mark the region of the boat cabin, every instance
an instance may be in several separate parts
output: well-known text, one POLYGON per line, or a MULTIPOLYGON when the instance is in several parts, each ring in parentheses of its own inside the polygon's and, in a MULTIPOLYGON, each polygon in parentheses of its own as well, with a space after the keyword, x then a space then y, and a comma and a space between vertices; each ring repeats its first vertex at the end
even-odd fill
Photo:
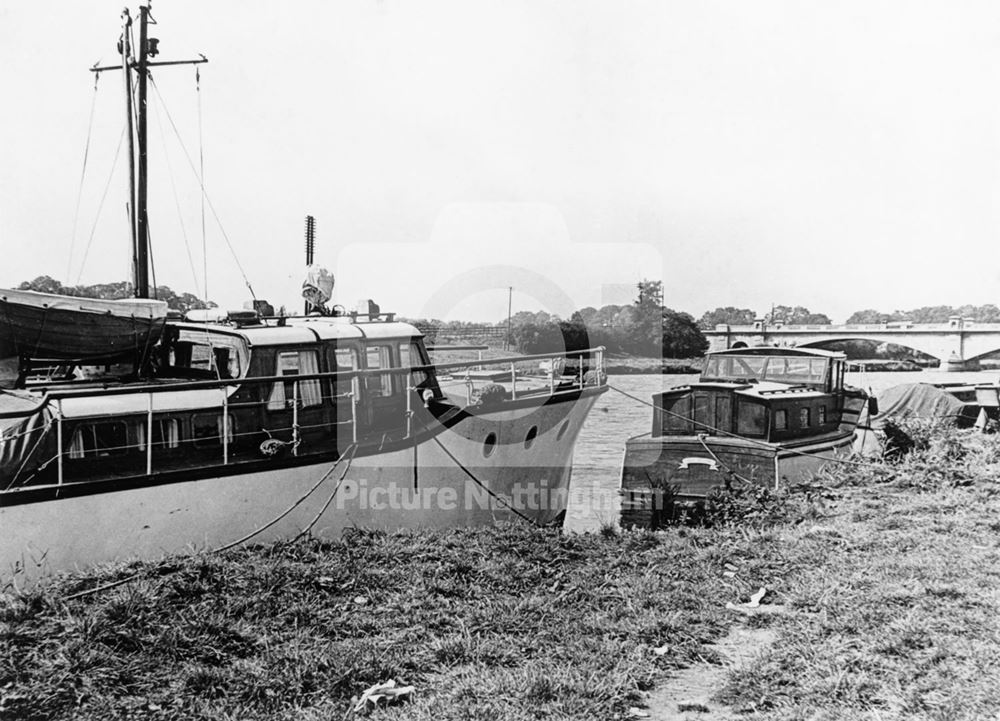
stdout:
POLYGON ((775 442, 789 441, 839 430, 844 406, 844 377, 846 358, 842 353, 821 350, 762 347, 735 349, 710 353, 698 383, 667 390, 654 397, 652 436, 733 435, 775 442))
POLYGON ((433 369, 406 370, 431 364, 419 330, 401 321, 357 323, 348 319, 319 316, 286 320, 279 325, 228 326, 219 324, 169 323, 154 351, 155 371, 146 385, 109 382, 83 374, 74 381, 35 387, 4 396, 3 401, 17 404, 4 424, 4 408, 0 408, 0 473, 5 479, 17 475, 17 485, 93 480, 222 464, 254 463, 271 455, 340 455, 351 443, 384 443, 401 440, 411 433, 412 406, 443 397, 433 369), (55 416, 61 417, 62 455, 55 433, 47 433, 55 416), (38 417, 24 418, 25 407, 38 404, 38 417), (45 460, 58 456, 60 468, 45 460))

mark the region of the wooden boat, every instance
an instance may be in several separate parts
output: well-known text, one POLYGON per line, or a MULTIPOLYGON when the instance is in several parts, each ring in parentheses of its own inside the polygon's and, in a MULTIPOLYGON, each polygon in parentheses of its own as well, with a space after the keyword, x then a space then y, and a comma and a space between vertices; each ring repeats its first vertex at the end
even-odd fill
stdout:
POLYGON ((774 487, 803 480, 831 459, 842 457, 851 451, 860 414, 868 396, 862 391, 844 386, 845 356, 839 352, 798 348, 755 347, 709 353, 699 382, 653 395, 654 412, 651 432, 627 440, 621 479, 623 525, 656 526, 680 508, 700 505, 714 490, 737 484, 753 484, 774 487))
POLYGON ((132 356, 141 356, 158 341, 167 317, 167 304, 163 301, 140 298, 121 300, 107 300, 76 297, 29 291, 0 289, 0 358, 7 358, 76 361, 89 364, 98 364, 132 356))
MULTIPOLYGON (((539 525, 561 524, 567 508, 574 444, 591 406, 606 389, 602 349, 443 364, 431 364, 420 330, 368 305, 367 313, 338 314, 313 305, 318 314, 294 318, 265 318, 250 310, 196 322, 168 320, 141 363, 125 371, 82 363, 61 381, 20 375, 18 390, 0 391, 0 584, 28 585, 47 573, 134 558, 149 559, 187 550, 210 550, 308 534, 334 538, 347 528, 455 527, 509 521, 539 525), (569 354, 575 373, 530 380, 523 373, 544 361, 553 369, 563 367, 569 354), (505 384, 478 381, 465 371, 502 368, 505 384), (461 393, 441 388, 438 373, 461 379, 461 393)), ((122 34, 123 67, 141 80, 145 75, 147 6, 142 6, 138 58, 131 56, 128 31, 122 34)), ((135 253, 134 286, 145 295, 145 251, 135 253)), ((136 203, 137 218, 145 218, 144 202, 136 203)), ((137 93, 142 109, 144 84, 137 93)))

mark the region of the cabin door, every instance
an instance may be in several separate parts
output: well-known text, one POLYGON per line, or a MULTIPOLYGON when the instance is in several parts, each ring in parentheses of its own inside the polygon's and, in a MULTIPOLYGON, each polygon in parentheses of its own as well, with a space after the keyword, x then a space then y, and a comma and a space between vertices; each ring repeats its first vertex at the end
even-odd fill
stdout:
POLYGON ((299 452, 323 450, 317 446, 330 436, 327 406, 324 401, 329 392, 324 392, 329 382, 313 379, 296 381, 295 376, 312 375, 320 372, 318 353, 315 349, 279 350, 276 354, 276 376, 283 376, 285 380, 273 383, 266 405, 266 420, 264 427, 273 437, 290 443, 296 435, 294 426, 298 425, 297 434, 300 444, 299 452))
MULTIPOLYGON (((402 374, 377 373, 364 376, 363 413, 359 414, 366 422, 366 436, 372 438, 401 437, 406 427, 406 389, 409 379, 402 374)), ((365 365, 367 370, 386 369, 398 366, 393 346, 388 343, 371 344, 365 348, 365 365)))

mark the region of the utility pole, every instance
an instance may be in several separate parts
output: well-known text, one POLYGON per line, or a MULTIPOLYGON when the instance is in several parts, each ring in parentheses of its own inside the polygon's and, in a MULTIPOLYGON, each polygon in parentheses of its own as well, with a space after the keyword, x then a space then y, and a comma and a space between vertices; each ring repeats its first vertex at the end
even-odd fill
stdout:
POLYGON ((508 302, 507 336, 506 341, 506 346, 505 350, 509 351, 511 347, 511 328, 512 306, 512 295, 513 287, 509 287, 508 302))

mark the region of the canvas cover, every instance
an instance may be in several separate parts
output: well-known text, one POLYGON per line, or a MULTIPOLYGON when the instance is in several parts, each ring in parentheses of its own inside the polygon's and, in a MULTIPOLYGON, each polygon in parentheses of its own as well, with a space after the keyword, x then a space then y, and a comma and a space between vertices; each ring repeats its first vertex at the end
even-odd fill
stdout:
POLYGON ((970 425, 974 421, 978 412, 978 405, 963 403, 946 391, 927 383, 908 383, 892 387, 878 394, 879 414, 871 419, 871 427, 880 429, 888 419, 898 420, 903 417, 909 417, 950 420, 961 426, 970 425))
POLYGON ((302 284, 302 297, 313 306, 322 308, 331 298, 334 286, 334 276, 326 269, 317 265, 309 265, 306 270, 306 277, 302 284))
POLYGON ((0 491, 16 486, 20 473, 34 465, 31 461, 32 457, 41 460, 39 452, 43 445, 42 439, 52 426, 52 414, 47 404, 36 396, 28 393, 15 391, 0 391, 0 491))

